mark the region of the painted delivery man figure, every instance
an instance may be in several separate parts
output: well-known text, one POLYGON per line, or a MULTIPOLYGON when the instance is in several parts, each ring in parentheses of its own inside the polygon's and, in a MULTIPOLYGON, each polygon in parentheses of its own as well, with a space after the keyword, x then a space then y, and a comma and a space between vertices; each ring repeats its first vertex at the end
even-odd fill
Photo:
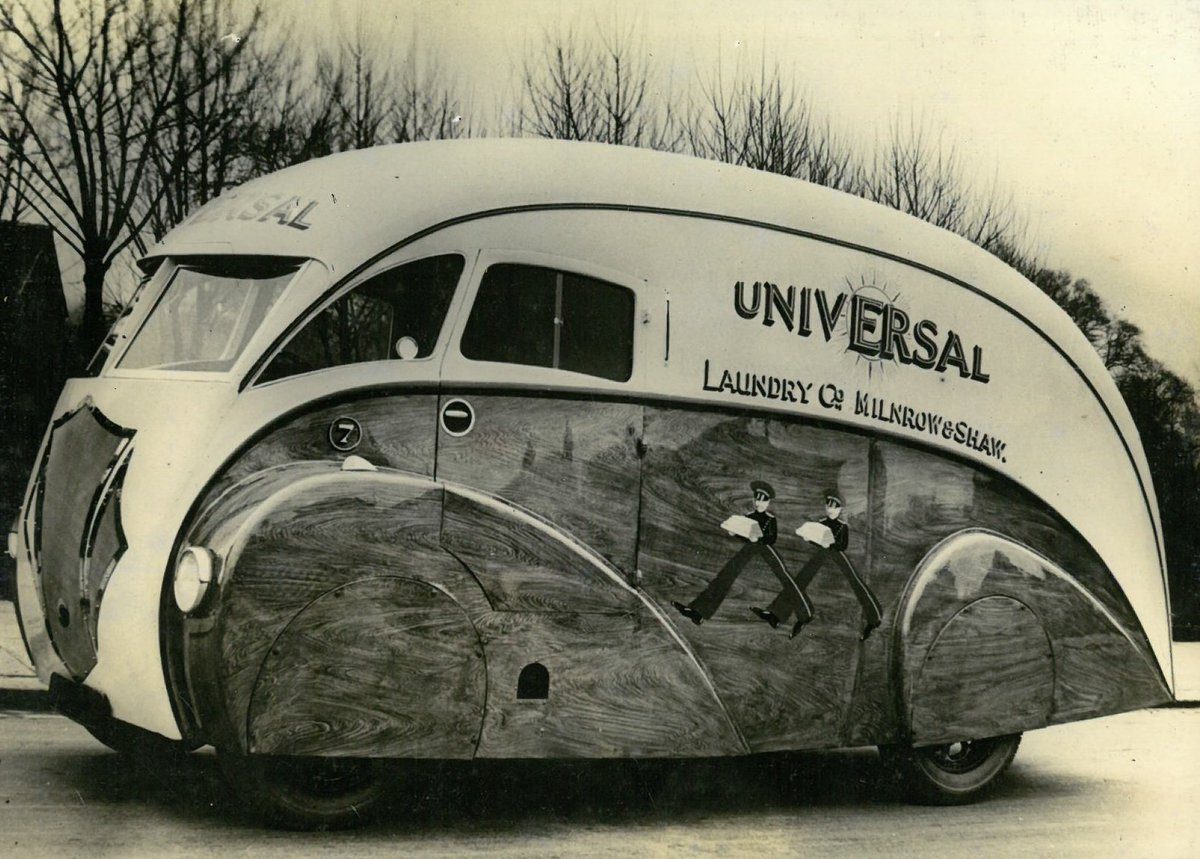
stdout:
MULTIPOLYGON (((837 495, 830 493, 825 496, 826 517, 817 524, 827 527, 834 540, 830 545, 815 543, 816 551, 796 576, 793 588, 785 588, 766 609, 752 607, 751 611, 774 628, 795 614, 797 618, 790 635, 794 638, 813 618, 813 608, 804 591, 828 559, 843 573, 859 602, 866 620, 860 639, 864 641, 881 623, 881 608, 877 599, 844 554, 849 542, 849 527, 841 518, 842 502, 837 495)), ((811 540, 803 525, 796 533, 811 540)))
POLYGON ((671 602, 674 608, 697 625, 713 616, 728 594, 734 582, 752 558, 761 557, 780 581, 784 593, 790 593, 793 599, 807 603, 806 597, 789 575, 781 558, 772 547, 777 538, 778 530, 776 517, 767 510, 776 493, 770 483, 756 479, 749 484, 753 495, 754 510, 745 516, 757 524, 761 537, 756 532, 742 538, 747 541, 729 560, 703 591, 687 605, 676 601, 671 602))

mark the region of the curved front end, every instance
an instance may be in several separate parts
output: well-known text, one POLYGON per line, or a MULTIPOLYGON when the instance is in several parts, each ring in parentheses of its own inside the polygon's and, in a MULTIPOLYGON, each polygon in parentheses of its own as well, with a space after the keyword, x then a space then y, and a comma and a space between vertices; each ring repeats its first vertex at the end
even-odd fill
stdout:
POLYGON ((40 452, 17 531, 17 600, 20 622, 38 677, 54 689, 73 689, 115 718, 174 739, 180 738, 163 679, 159 642, 158 602, 175 532, 187 512, 193 480, 202 479, 204 444, 233 394, 225 384, 183 382, 72 380, 65 387, 40 452))

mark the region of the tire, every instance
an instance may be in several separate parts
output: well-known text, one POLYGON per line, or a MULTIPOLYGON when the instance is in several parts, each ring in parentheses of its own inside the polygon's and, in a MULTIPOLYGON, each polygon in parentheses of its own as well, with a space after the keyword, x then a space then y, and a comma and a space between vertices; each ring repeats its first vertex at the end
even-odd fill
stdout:
POLYGON ((957 805, 975 801, 992 786, 1013 760, 1021 739, 1020 733, 1010 735, 917 748, 895 745, 878 747, 885 766, 895 774, 907 798, 917 803, 935 805, 957 805))
POLYGON ((330 757, 318 758, 258 756, 219 752, 218 759, 222 770, 233 791, 252 812, 269 824, 278 828, 300 830, 353 828, 367 823, 383 795, 386 781, 383 763, 375 760, 330 757))

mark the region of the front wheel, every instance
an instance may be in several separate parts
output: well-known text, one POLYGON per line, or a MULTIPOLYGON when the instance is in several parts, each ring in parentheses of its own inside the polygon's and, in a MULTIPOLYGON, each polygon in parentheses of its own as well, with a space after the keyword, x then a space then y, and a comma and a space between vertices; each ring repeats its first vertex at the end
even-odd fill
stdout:
POLYGON ((282 757, 219 753, 218 758, 227 780, 238 797, 253 811, 272 825, 288 829, 342 829, 360 825, 368 821, 384 790, 386 779, 382 762, 370 759, 282 757))
POLYGON ((884 764, 898 775, 907 796, 912 800, 926 804, 945 805, 963 804, 973 801, 986 791, 1007 768, 1015 756, 1021 737, 1020 733, 996 737, 962 741, 934 746, 915 748, 897 745, 880 746, 879 751, 884 764))

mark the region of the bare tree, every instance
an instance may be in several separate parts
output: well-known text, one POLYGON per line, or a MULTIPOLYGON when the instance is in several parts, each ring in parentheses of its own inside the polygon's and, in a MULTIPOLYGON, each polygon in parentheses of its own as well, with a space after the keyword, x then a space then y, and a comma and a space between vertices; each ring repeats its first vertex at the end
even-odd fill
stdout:
POLYGON ((437 62, 421 60, 414 35, 408 55, 400 59, 394 46, 402 42, 392 31, 373 31, 361 14, 351 27, 340 26, 334 40, 303 58, 294 54, 260 54, 255 69, 259 92, 266 94, 266 103, 256 109, 247 149, 252 173, 264 173, 330 153, 388 143, 466 136, 470 125, 462 120, 461 100, 446 82, 437 62))
POLYGON ((1033 273, 1032 281, 1072 317, 1074 322, 1098 351, 1102 351, 1108 329, 1114 323, 1102 300, 1085 279, 1075 279, 1068 271, 1044 269, 1033 273))
POLYGON ((328 82, 326 96, 338 106, 336 147, 341 150, 362 148, 385 143, 454 138, 468 135, 470 126, 463 119, 460 99, 437 62, 422 55, 415 30, 411 35, 408 50, 401 55, 397 48, 404 40, 392 29, 372 30, 360 12, 351 32, 340 39, 334 52, 324 60, 329 70, 324 77, 328 82))
POLYGON ((476 129, 468 118, 469 112, 453 86, 445 80, 445 72, 436 61, 426 59, 419 53, 414 37, 406 68, 395 87, 395 97, 391 106, 390 129, 392 142, 401 142, 469 137, 476 129))
POLYGON ((322 57, 319 79, 324 85, 322 95, 330 99, 336 109, 336 134, 335 147, 339 150, 360 149, 387 142, 387 120, 395 98, 396 78, 391 42, 385 38, 370 38, 366 21, 361 11, 355 20, 352 32, 340 39, 334 52, 322 57))
POLYGON ((642 45, 634 39, 634 29, 615 26, 609 30, 598 30, 594 37, 585 37, 571 30, 556 35, 546 34, 546 44, 540 54, 526 58, 522 80, 522 104, 517 131, 556 139, 583 140, 670 150, 676 149, 683 138, 669 97, 656 104, 649 98, 653 72, 642 45))
POLYGON ((336 143, 339 135, 339 104, 325 95, 340 91, 341 85, 336 67, 319 57, 314 70, 309 60, 290 54, 277 64, 269 63, 263 67, 262 86, 267 98, 251 124, 247 149, 250 175, 261 175, 337 151, 336 143))
POLYGON ((591 100, 595 85, 592 79, 594 72, 589 62, 579 56, 580 51, 571 33, 552 42, 548 41, 539 66, 527 60, 524 76, 524 87, 527 103, 520 114, 522 125, 539 136, 556 139, 583 140, 595 139, 597 122, 595 109, 591 100))
POLYGON ((928 123, 909 117, 906 121, 897 116, 893 121, 888 139, 876 151, 869 168, 865 171, 860 193, 867 198, 907 213, 954 232, 988 250, 1004 247, 1006 252, 1019 256, 1023 228, 1011 195, 1003 194, 997 181, 982 189, 975 187, 967 176, 958 148, 946 142, 944 133, 932 130, 928 123))
POLYGON ((180 0, 168 15, 154 0, 96 0, 80 7, 53 0, 47 8, 20 0, 0 4, 0 58, 4 69, 0 87, 0 106, 18 121, 4 124, 2 141, 27 172, 25 200, 83 260, 84 309, 80 335, 82 348, 90 352, 103 336, 103 279, 114 258, 137 236, 143 225, 134 214, 138 193, 171 104, 175 101, 189 2, 180 0))
MULTIPOLYGON (((1147 374, 1151 360, 1146 353, 1141 337, 1141 330, 1137 325, 1111 313, 1086 279, 1076 279, 1067 271, 1042 268, 1029 275, 1030 279, 1066 312, 1091 343, 1118 384, 1122 385, 1128 377, 1147 374)), ((1165 368, 1159 367, 1150 374, 1165 372, 1165 368)))
POLYGON ((147 226, 133 240, 139 254, 196 208, 250 176, 248 149, 252 120, 266 97, 262 87, 265 65, 276 62, 279 51, 253 52, 248 49, 258 33, 263 13, 260 5, 251 6, 242 15, 234 15, 232 0, 193 0, 186 22, 180 68, 175 81, 175 98, 168 102, 159 135, 148 141, 149 157, 145 180, 138 190, 137 213, 147 226))
POLYGON ((18 222, 28 205, 26 197, 29 172, 25 160, 29 134, 20 117, 22 111, 27 110, 30 91, 28 80, 19 80, 16 85, 16 98, 20 100, 20 108, 16 110, 7 107, 0 101, 0 221, 18 222))
POLYGON ((701 84, 699 100, 692 105, 687 126, 687 142, 693 154, 704 157, 802 179, 842 190, 856 190, 860 169, 849 144, 834 132, 830 120, 817 117, 809 99, 791 82, 785 79, 778 63, 769 69, 764 59, 756 77, 739 71, 728 84, 719 69, 708 82, 701 84))
POLYGON ((1137 325, 1119 317, 1114 317, 1104 332, 1104 338, 1098 350, 1107 368, 1118 382, 1127 374, 1131 372, 1145 361, 1146 356, 1141 342, 1141 330, 1137 325))

